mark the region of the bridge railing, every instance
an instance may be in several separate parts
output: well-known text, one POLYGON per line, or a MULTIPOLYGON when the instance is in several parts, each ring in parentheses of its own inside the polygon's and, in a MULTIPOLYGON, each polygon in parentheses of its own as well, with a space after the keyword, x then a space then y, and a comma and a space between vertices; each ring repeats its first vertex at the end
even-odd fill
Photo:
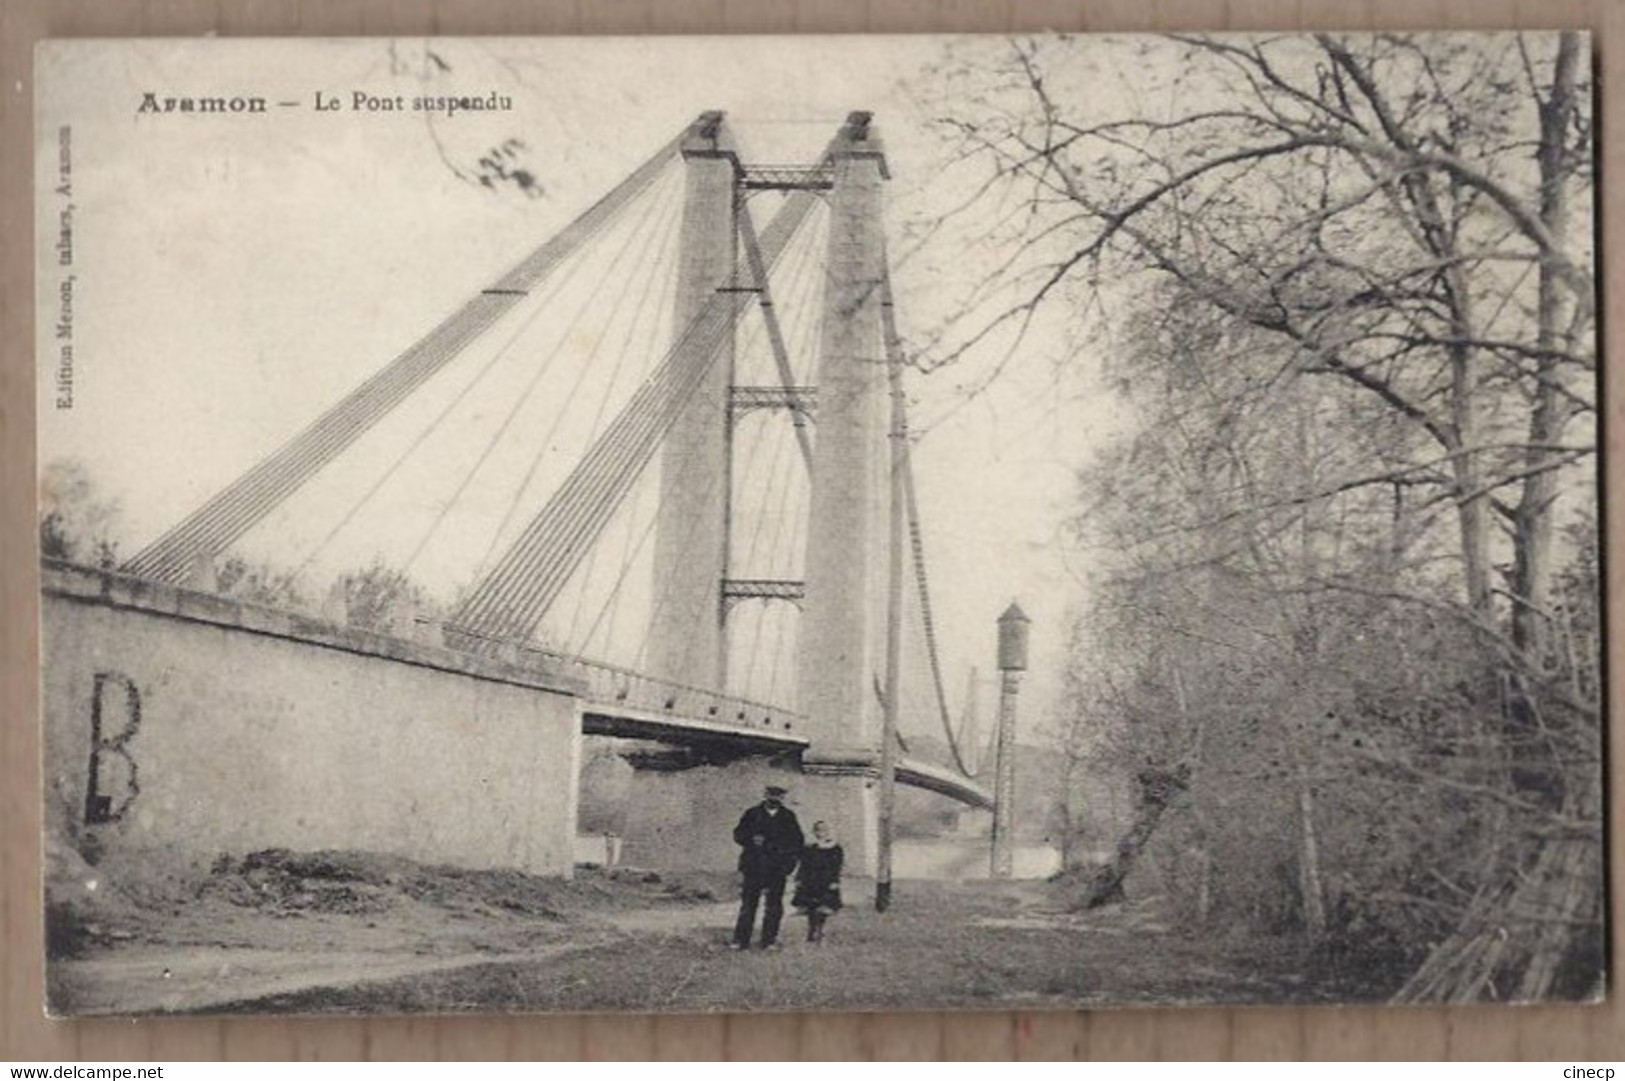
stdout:
POLYGON ((575 672, 586 680, 588 686, 587 699, 604 709, 618 707, 644 713, 704 722, 763 733, 798 736, 804 717, 796 712, 751 699, 651 676, 637 671, 605 662, 576 657, 565 659, 575 672))
POLYGON ((677 723, 690 722, 754 735, 796 738, 803 736, 804 716, 786 708, 677 681, 659 678, 619 665, 480 634, 446 624, 439 629, 447 646, 479 653, 522 665, 537 663, 572 674, 585 684, 585 701, 600 712, 613 714, 616 709, 638 714, 647 721, 668 718, 677 723))

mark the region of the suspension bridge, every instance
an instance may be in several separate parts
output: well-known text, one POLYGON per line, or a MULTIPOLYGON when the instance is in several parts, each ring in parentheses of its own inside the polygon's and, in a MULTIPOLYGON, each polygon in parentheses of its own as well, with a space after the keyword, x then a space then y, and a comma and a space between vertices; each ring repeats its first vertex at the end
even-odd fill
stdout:
MULTIPOLYGON (((821 151, 802 164, 748 162, 721 113, 705 113, 575 218, 396 357, 116 569, 123 597, 150 589, 213 592, 224 562, 239 552, 269 551, 313 575, 363 546, 404 575, 447 582, 454 600, 391 625, 417 648, 377 646, 395 660, 481 678, 534 669, 574 699, 579 732, 645 744, 629 829, 650 861, 695 859, 684 836, 722 828, 771 773, 799 772, 797 799, 838 826, 858 860, 873 860, 876 783, 883 773, 972 807, 993 809, 993 793, 977 778, 986 748, 962 746, 945 691, 902 381, 905 368, 881 214, 888 159, 869 114, 853 113, 821 151), (900 719, 889 747, 882 735, 888 705, 900 719), (936 762, 914 744, 947 749, 936 762)), ((86 820, 120 818, 120 804, 96 803, 111 756, 98 674, 86 820)), ((322 634, 279 623, 284 638, 331 648, 322 634)))

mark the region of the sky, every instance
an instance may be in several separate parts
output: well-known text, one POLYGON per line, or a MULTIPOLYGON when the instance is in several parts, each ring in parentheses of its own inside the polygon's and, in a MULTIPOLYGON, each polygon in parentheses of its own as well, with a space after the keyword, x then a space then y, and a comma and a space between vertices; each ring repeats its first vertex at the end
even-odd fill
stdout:
MULTIPOLYGON (((241 473, 593 202, 704 109, 726 110, 747 162, 810 160, 853 108, 873 111, 893 175, 886 194, 887 233, 903 238, 962 194, 963 176, 944 172, 946 147, 931 122, 943 99, 945 62, 996 55, 997 41, 953 45, 939 37, 521 40, 387 41, 53 43, 40 58, 40 327, 58 322, 62 279, 73 276, 74 407, 56 407, 56 342, 40 342, 40 462, 77 459, 121 510, 114 529, 123 554, 133 553, 241 473), (146 92, 163 97, 260 95, 272 103, 264 116, 141 113, 146 92), (498 95, 511 110, 445 116, 375 107, 421 94, 498 95), (515 139, 509 162, 533 173, 541 195, 471 182, 483 155, 515 139), (61 266, 53 246, 63 211, 71 206, 73 265, 61 266), (61 128, 71 127, 71 193, 58 195, 61 128)), ((1041 322, 1009 367, 979 395, 965 396, 1002 357, 997 345, 930 376, 911 375, 908 394, 926 426, 914 459, 950 696, 958 701, 970 665, 991 674, 995 616, 1016 599, 1034 620, 1023 729, 1031 734, 1054 707, 1068 619, 1088 573, 1062 527, 1076 508, 1074 474, 1118 422, 1088 360, 1060 367, 1061 327, 1041 322)), ((246 555, 294 563, 346 508, 343 493, 366 487, 461 386, 451 369, 324 475, 242 543, 246 555)), ((461 475, 475 444, 424 445, 425 475, 402 470, 379 494, 378 525, 350 530, 321 552, 330 570, 402 555, 397 540, 438 507, 435 485, 461 475)), ((937 247, 900 260, 896 272, 903 337, 923 341, 950 315, 953 290, 1000 253, 937 247)), ((421 551, 424 581, 447 591, 488 546, 487 533, 472 529, 421 551)), ((508 362, 463 403, 471 420, 498 416, 529 379, 521 362, 508 362)), ((469 351, 475 366, 509 340, 542 350, 541 330, 517 316, 469 351)), ((565 447, 571 434, 540 415, 518 417, 520 432, 541 424, 565 447)), ((559 376, 590 361, 588 349, 566 350, 559 376)), ((632 276, 638 254, 601 274, 632 276)), ((652 322, 640 330, 652 344, 664 330, 652 322)), ((651 253, 670 237, 651 233, 651 253)))

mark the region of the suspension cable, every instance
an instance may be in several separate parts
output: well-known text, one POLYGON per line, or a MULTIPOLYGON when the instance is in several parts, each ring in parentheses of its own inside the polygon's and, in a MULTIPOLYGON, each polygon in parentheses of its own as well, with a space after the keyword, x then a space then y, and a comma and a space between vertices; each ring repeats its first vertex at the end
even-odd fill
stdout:
MULTIPOLYGON (((570 345, 574 330, 588 312, 596 308, 599 296, 607 283, 615 280, 620 286, 609 306, 610 322, 619 314, 632 291, 632 275, 618 276, 617 272, 628 255, 635 251, 644 256, 660 234, 657 227, 646 237, 643 232, 653 223, 660 223, 659 198, 650 198, 643 214, 632 227, 600 276, 600 281, 582 300, 541 364, 537 365, 525 387, 486 442, 480 454, 449 498, 443 502, 435 519, 408 557, 403 569, 409 572, 509 430, 556 360, 570 345)), ((578 364, 578 375, 556 416, 568 412, 577 392, 601 349, 608 334, 597 334, 588 355, 578 364)))
POLYGON ((673 140, 610 192, 489 287, 473 297, 410 348, 147 547, 123 565, 127 572, 164 581, 180 581, 198 557, 216 555, 254 526, 283 501, 485 331, 644 191, 673 161, 679 140, 673 140))
MULTIPOLYGON (((458 610, 453 626, 487 637, 527 640, 582 557, 683 407, 693 395, 744 304, 744 294, 716 294, 695 316, 663 361, 542 511, 458 610)), ((801 192, 789 199, 764 234, 762 246, 771 267, 807 216, 814 198, 801 192)))
MULTIPOLYGON (((982 763, 974 770, 967 764, 952 724, 946 696, 939 650, 931 604, 923 537, 912 464, 905 400, 899 398, 903 483, 912 560, 920 603, 922 624, 938 713, 955 766, 966 778, 976 778, 982 763)), ((901 342, 896 325, 893 293, 888 264, 883 271, 881 305, 883 328, 888 363, 900 367, 904 361, 901 342)))

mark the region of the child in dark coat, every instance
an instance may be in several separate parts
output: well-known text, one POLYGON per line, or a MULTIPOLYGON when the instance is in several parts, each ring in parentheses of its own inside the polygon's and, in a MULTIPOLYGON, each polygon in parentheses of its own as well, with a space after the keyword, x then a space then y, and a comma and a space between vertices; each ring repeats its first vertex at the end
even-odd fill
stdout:
POLYGON ((797 885, 792 900, 793 906, 805 913, 808 919, 807 941, 813 943, 822 942, 824 926, 829 916, 842 907, 840 877, 844 856, 841 846, 835 842, 828 824, 820 820, 813 825, 813 839, 802 851, 797 872, 797 885))

